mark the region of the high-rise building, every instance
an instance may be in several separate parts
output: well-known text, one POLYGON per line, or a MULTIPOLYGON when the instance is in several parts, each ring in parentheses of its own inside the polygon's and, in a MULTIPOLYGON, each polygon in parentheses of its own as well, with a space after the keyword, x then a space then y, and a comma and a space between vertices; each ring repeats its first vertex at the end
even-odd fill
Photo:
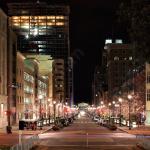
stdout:
POLYGON ((74 79, 73 74, 73 58, 71 57, 69 57, 69 61, 68 66, 69 64, 68 69, 68 92, 69 90, 68 94, 69 93, 68 97, 70 101, 69 100, 70 106, 72 106, 74 105, 74 90, 73 86, 74 88, 73 77, 74 79))
POLYGON ((56 102, 57 100, 58 104, 60 102, 64 102, 64 60, 62 59, 55 59, 53 62, 53 70, 52 68, 53 72, 53 96, 56 102))
POLYGON ((65 93, 64 97, 68 97, 68 67, 69 45, 69 6, 68 6, 61 4, 54 4, 56 3, 51 4, 47 2, 21 2, 17 3, 11 2, 13 3, 8 3, 8 7, 9 25, 17 34, 18 36, 18 50, 22 52, 23 53, 27 53, 31 55, 36 54, 44 54, 49 55, 54 59, 63 59, 64 61, 65 76, 64 74, 65 81, 65 93))
POLYGON ((18 48, 21 52, 26 53, 36 53, 45 54, 45 53, 49 54, 54 58, 64 58, 68 57, 68 51, 69 29, 69 7, 67 6, 48 5, 47 3, 9 3, 8 6, 9 24, 13 29, 15 31, 18 33, 18 48))
MULTIPOLYGON (((107 44, 105 45, 105 49, 107 52, 107 65, 108 83, 108 93, 110 97, 114 95, 117 90, 118 92, 119 87, 125 82, 127 81, 127 78, 130 72, 132 72, 133 68, 133 54, 132 47, 130 45, 126 44, 114 43, 110 43, 112 44, 107 44)), ((131 76, 130 78, 132 78, 131 76)))

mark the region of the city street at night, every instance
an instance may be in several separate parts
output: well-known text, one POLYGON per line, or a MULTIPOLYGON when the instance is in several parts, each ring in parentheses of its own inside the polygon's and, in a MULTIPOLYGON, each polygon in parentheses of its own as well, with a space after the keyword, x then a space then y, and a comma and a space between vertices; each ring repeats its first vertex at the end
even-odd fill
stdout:
POLYGON ((50 0, 0 0, 0 150, 141 150, 150 150, 150 33, 150 0, 50 0))
POLYGON ((105 150, 121 150, 119 149, 126 150, 139 150, 136 146, 137 141, 136 140, 136 136, 129 134, 125 133, 118 129, 115 131, 111 131, 108 129, 104 127, 98 125, 94 122, 90 121, 92 120, 86 116, 82 116, 84 117, 79 118, 71 125, 59 131, 51 131, 40 135, 40 143, 37 148, 33 149, 40 150, 49 150, 47 149, 56 150, 75 150, 79 149, 86 150, 96 150, 100 149, 105 150))

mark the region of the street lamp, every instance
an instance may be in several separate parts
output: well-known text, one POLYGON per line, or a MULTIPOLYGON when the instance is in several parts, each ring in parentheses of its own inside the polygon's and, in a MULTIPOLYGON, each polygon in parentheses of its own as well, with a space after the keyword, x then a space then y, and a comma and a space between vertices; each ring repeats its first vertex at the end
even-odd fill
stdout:
POLYGON ((108 105, 109 109, 109 124, 110 122, 110 111, 111 103, 109 101, 108 105))
POLYGON ((117 102, 113 101, 112 100, 113 108, 113 118, 115 115, 114 113, 115 109, 115 103, 117 102))
POLYGON ((122 98, 119 98, 118 100, 120 104, 120 123, 119 121, 121 127, 121 117, 122 119, 121 114, 122 116, 121 112, 122 100, 122 98))
POLYGON ((112 100, 113 108, 113 125, 114 123, 115 111, 115 103, 117 102, 113 101, 112 100))
POLYGON ((42 129, 43 122, 42 121, 42 109, 41 102, 43 98, 43 95, 39 95, 39 97, 38 97, 40 101, 40 113, 39 117, 40 121, 40 129, 42 129))
POLYGON ((53 101, 53 105, 54 113, 54 125, 56 122, 56 101, 53 101))
POLYGON ((41 103, 43 96, 41 95, 39 95, 40 105, 40 113, 39 117, 41 121, 42 117, 42 113, 41 109, 42 109, 41 103))
POLYGON ((131 130, 131 113, 130 115, 131 109, 131 103, 132 95, 128 95, 128 99, 129 109, 129 130, 131 130))
POLYGON ((49 123, 50 125, 51 113, 51 106, 52 106, 50 102, 51 102, 51 99, 49 97, 48 100, 49 104, 48 102, 49 113, 48 111, 49 115, 49 123))
POLYGON ((68 103, 68 102, 66 102, 65 104, 67 107, 68 103))
POLYGON ((103 103, 105 102, 101 101, 101 105, 105 104, 103 103))
POLYGON ((60 107, 60 103, 57 104, 58 110, 58 119, 60 116, 60 109, 59 111, 60 107))

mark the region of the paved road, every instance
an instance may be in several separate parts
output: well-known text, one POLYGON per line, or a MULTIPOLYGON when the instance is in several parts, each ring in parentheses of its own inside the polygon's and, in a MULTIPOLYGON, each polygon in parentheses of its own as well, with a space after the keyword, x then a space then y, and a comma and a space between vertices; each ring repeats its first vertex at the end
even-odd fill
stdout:
POLYGON ((95 123, 91 121, 92 120, 85 116, 77 120, 73 124, 68 127, 64 128, 63 130, 57 131, 51 131, 47 133, 43 134, 40 135, 41 142, 40 143, 37 148, 34 149, 39 150, 78 150, 76 149, 85 150, 137 150, 139 149, 135 146, 137 142, 135 136, 123 132, 119 130, 115 131, 111 131, 104 127, 99 126, 95 123))

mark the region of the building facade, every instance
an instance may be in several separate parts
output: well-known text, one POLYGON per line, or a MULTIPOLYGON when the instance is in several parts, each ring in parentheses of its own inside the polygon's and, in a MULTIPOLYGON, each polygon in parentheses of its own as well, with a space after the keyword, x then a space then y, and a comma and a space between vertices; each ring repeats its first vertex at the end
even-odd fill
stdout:
POLYGON ((131 46, 127 44, 123 44, 113 43, 111 44, 106 44, 105 49, 107 52, 107 65, 108 83, 108 91, 109 97, 111 97, 116 94, 116 93, 121 85, 125 82, 126 82, 128 78, 132 78, 133 68, 133 52, 131 46))
POLYGON ((150 125, 150 64, 148 63, 146 63, 145 66, 146 70, 145 68, 146 72, 145 70, 146 80, 146 119, 145 123, 146 125, 150 125))
POLYGON ((8 113, 7 96, 7 68, 6 70, 7 66, 7 17, 5 13, 0 9, 0 128, 6 126, 7 124, 7 116, 9 112, 8 113))
POLYGON ((53 61, 53 97, 57 102, 61 102, 61 103, 65 102, 64 92, 65 88, 64 85, 65 87, 64 74, 65 74, 64 69, 64 60, 62 59, 57 59, 53 61))
POLYGON ((50 102, 52 105, 52 96, 53 98, 52 91, 52 87, 53 83, 52 78, 52 66, 51 68, 52 63, 51 60, 47 60, 47 57, 49 58, 49 56, 48 56, 41 55, 43 56, 38 55, 38 58, 32 57, 27 56, 29 55, 23 55, 22 53, 18 52, 17 53, 17 70, 16 79, 18 87, 17 89, 16 100, 16 107, 17 123, 19 120, 26 119, 33 119, 33 120, 41 118, 46 118, 48 115, 48 106, 50 102), (43 66, 43 63, 47 65, 43 66), (44 67, 48 67, 50 69, 48 69, 44 67), (45 59, 45 60, 42 59, 46 58, 45 59))
POLYGON ((9 107, 8 109, 10 110, 10 114, 8 122, 8 124, 15 124, 16 122, 16 103, 17 105, 16 100, 16 90, 20 85, 17 84, 16 79, 16 73, 17 57, 17 38, 15 33, 9 28, 8 29, 8 50, 7 59, 8 57, 7 63, 8 61, 7 66, 8 76, 7 80, 8 78, 8 89, 7 87, 8 95, 8 103, 9 107))
POLYGON ((69 101, 67 102, 71 103, 68 105, 73 106, 74 104, 74 87, 73 89, 74 85, 73 78, 74 78, 73 75, 73 69, 74 71, 73 64, 73 58, 71 57, 69 57, 69 61, 68 65, 69 63, 68 70, 68 92, 69 90, 68 94, 69 93, 68 97, 69 101))

